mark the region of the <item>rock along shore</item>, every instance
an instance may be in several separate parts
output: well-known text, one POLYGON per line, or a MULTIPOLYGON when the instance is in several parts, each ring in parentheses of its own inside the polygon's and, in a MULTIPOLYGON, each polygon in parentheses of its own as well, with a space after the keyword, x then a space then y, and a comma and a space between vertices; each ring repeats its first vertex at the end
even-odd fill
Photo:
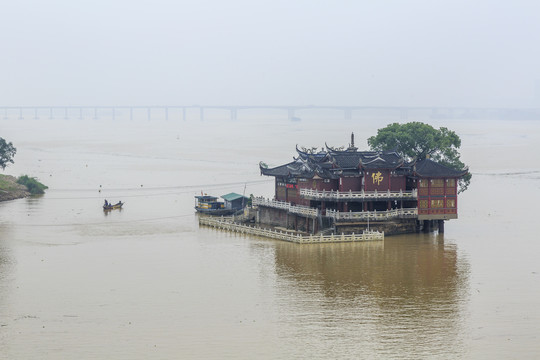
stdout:
POLYGON ((30 193, 26 187, 26 186, 16 183, 17 178, 13 176, 9 175, 0 175, 0 202, 28 197, 30 193))

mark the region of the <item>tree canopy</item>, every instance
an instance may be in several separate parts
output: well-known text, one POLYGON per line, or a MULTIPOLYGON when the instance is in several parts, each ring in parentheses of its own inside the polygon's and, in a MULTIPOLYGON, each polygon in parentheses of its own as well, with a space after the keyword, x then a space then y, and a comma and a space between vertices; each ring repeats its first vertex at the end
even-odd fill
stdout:
MULTIPOLYGON (((372 150, 383 151, 395 151, 409 161, 416 159, 421 160, 429 158, 441 164, 457 170, 462 170, 467 167, 460 159, 460 154, 458 150, 461 145, 461 140, 457 134, 445 127, 435 129, 431 125, 418 122, 411 122, 404 124, 394 123, 378 130, 377 135, 368 138, 368 144, 372 150)), ((461 192, 466 190, 470 182, 472 175, 469 173, 457 182, 461 192)))
POLYGON ((16 149, 11 142, 7 143, 5 139, 1 138, 0 139, 0 167, 1 167, 3 171, 7 165, 8 166, 11 162, 12 165, 14 163, 13 158, 16 152, 16 149))

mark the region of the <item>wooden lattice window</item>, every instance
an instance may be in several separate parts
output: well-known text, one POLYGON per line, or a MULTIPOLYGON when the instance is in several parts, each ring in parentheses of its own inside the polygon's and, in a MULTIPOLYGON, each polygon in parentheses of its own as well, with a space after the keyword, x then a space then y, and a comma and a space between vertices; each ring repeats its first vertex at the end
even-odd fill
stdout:
POLYGON ((455 187, 456 183, 454 178, 449 178, 451 179, 447 179, 447 187, 455 187))
POLYGON ((449 208, 455 208, 456 206, 456 200, 454 199, 447 199, 446 202, 446 207, 449 208))
POLYGON ((420 188, 424 188, 428 187, 428 180, 423 179, 419 179, 421 180, 418 180, 418 183, 420 188))
POLYGON ((418 207, 421 208, 428 208, 428 200, 419 200, 418 203, 418 207))
POLYGON ((444 180, 442 179, 432 179, 431 182, 432 182, 431 186, 439 188, 444 187, 444 180))
POLYGON ((431 200, 431 208, 443 208, 444 206, 444 200, 440 199, 436 199, 438 200, 431 200))

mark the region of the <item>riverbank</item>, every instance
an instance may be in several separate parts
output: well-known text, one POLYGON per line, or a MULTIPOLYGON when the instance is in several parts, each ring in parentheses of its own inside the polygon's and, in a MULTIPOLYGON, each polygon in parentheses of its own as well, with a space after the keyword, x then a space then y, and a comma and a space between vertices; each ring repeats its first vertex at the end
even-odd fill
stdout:
POLYGON ((0 202, 23 198, 27 197, 31 195, 26 186, 17 183, 17 178, 13 176, 9 175, 0 175, 0 202))

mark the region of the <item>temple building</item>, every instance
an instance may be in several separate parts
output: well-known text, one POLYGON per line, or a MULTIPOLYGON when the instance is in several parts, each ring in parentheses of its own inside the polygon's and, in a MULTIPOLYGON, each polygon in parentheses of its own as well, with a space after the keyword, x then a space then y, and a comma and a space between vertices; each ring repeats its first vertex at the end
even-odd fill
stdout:
POLYGON ((258 222, 309 233, 329 232, 342 233, 360 232, 364 229, 369 228, 391 234, 415 232, 422 230, 429 231, 436 227, 443 233, 445 220, 457 219, 458 196, 457 185, 459 179, 468 173, 467 169, 457 171, 429 159, 406 161, 397 152, 358 151, 354 144, 354 135, 351 135, 351 145, 346 149, 336 149, 328 146, 320 151, 295 148, 298 155, 291 162, 274 168, 269 168, 261 162, 259 166, 262 175, 275 177, 275 194, 273 199, 255 198, 254 205, 258 206, 258 222))

